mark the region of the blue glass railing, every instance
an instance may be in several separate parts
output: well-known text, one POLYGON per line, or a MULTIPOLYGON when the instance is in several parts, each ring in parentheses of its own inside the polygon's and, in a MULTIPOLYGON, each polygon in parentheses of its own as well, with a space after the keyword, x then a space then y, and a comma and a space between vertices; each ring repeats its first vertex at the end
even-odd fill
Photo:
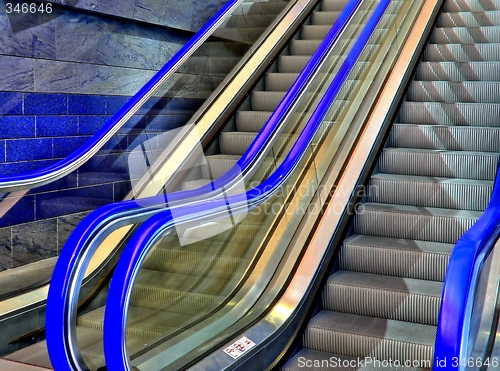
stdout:
MULTIPOLYGON (((188 199, 191 204, 195 200, 205 200, 211 197, 206 192, 213 192, 212 196, 217 197, 219 188, 229 186, 257 164, 280 132, 279 122, 296 106, 298 99, 312 78, 324 61, 325 56, 330 52, 338 38, 362 2, 361 0, 351 0, 339 17, 318 50, 311 59, 278 106, 252 144, 235 166, 220 178, 208 185, 194 190, 178 192, 172 194, 142 199, 138 202, 133 200, 105 206, 93 212, 79 224, 66 243, 56 264, 50 287, 47 304, 46 330, 49 353, 55 370, 82 370, 86 367, 79 350, 76 334, 76 311, 80 289, 86 269, 92 256, 101 242, 115 230, 123 226, 141 222, 165 209, 165 205, 188 199)), ((217 205, 222 201, 216 199, 212 204, 217 205)))
POLYGON ((214 221, 224 216, 229 205, 232 214, 245 213, 247 209, 255 208, 267 200, 276 193, 292 174, 306 153, 322 123, 366 45, 369 39, 390 3, 390 0, 382 0, 377 6, 318 105, 286 157, 276 170, 261 184, 245 193, 230 196, 223 200, 214 200, 194 205, 185 206, 175 211, 175 218, 171 209, 167 209, 145 221, 134 234, 122 253, 113 276, 106 305, 104 332, 104 342, 107 367, 114 370, 132 370, 126 345, 127 322, 127 316, 134 284, 142 264, 148 254, 157 242, 169 230, 185 223, 214 221))
POLYGON ((230 0, 211 18, 209 22, 188 41, 143 87, 101 128, 97 131, 95 135, 77 150, 65 158, 52 165, 39 170, 12 176, 0 177, 0 193, 12 192, 29 189, 53 182, 69 174, 85 163, 103 147, 118 131, 179 68, 208 38, 244 0, 230 0))
POLYGON ((453 249, 445 278, 441 307, 438 322, 437 334, 435 346, 435 357, 434 366, 436 370, 442 367, 446 363, 446 369, 463 370, 467 368, 470 355, 467 347, 469 342, 469 335, 471 324, 474 298, 482 267, 488 255, 493 248, 500 235, 500 173, 497 168, 497 173, 490 201, 484 213, 477 221, 458 241, 453 249))

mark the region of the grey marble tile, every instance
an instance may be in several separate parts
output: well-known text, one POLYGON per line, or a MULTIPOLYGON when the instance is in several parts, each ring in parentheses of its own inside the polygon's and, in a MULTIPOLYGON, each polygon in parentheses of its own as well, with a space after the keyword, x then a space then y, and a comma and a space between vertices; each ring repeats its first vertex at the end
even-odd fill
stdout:
POLYGON ((26 28, 16 32, 12 32, 9 36, 6 52, 11 55, 51 59, 55 58, 56 54, 55 20, 32 27, 36 20, 26 19, 25 22, 27 22, 26 28))
POLYGON ((90 64, 78 64, 78 81, 79 93, 86 94, 114 94, 114 83, 115 79, 114 74, 114 67, 90 64))
MULTIPOLYGON (((192 10, 193 14, 198 16, 192 17, 191 27, 193 31, 197 31, 225 4, 217 0, 194 0, 193 3, 192 10)), ((170 0, 170 3, 182 3, 182 0, 170 0)))
POLYGON ((99 11, 108 14, 116 15, 128 18, 132 18, 134 13, 135 3, 133 0, 100 0, 99 5, 99 11))
POLYGON ((75 5, 79 8, 81 8, 93 11, 100 11, 100 6, 101 2, 107 3, 111 3, 114 1, 106 0, 83 0, 77 1, 73 0, 73 1, 78 3, 75 5))
POLYGON ((155 23, 162 23, 165 12, 166 11, 167 3, 166 1, 150 0, 136 0, 135 3, 134 15, 134 19, 141 20, 146 22, 155 23))
POLYGON ((219 86, 223 79, 222 77, 212 76, 199 76, 199 86, 197 98, 208 98, 217 87, 219 86))
POLYGON ((11 243, 12 245, 11 238, 11 229, 12 228, 9 227, 0 229, 0 271, 12 268, 12 256, 11 243))
POLYGON ((57 255, 57 219, 49 219, 20 225, 12 227, 12 246, 13 266, 15 267, 41 260, 47 258, 52 257, 57 255))
POLYGON ((197 15, 192 11, 188 11, 189 9, 193 10, 190 4, 186 6, 186 2, 182 0, 169 0, 166 10, 163 25, 190 31, 196 31, 192 26, 197 15))
POLYGON ((35 62, 35 91, 41 92, 78 93, 77 63, 55 61, 51 60, 37 59, 35 62))
POLYGON ((67 240, 70 235, 74 230, 79 223, 90 213, 88 212, 79 213, 65 216, 57 218, 57 236, 58 254, 64 246, 67 240))
POLYGON ((199 82, 199 75, 183 74, 175 74, 176 79, 173 88, 176 97, 182 97, 189 98, 198 96, 199 82))
POLYGON ((134 95, 139 89, 143 87, 146 82, 150 80, 155 73, 155 71, 147 70, 143 70, 127 68, 123 68, 115 67, 115 94, 126 95, 134 95))
POLYGON ((58 18, 56 22, 56 55, 58 60, 95 63, 97 53, 96 48, 98 38, 102 37, 98 34, 97 19, 96 17, 80 14, 73 12, 69 12, 64 16, 58 18))
POLYGON ((0 71, 3 71, 0 75, 0 91, 23 91, 30 92, 34 91, 34 60, 26 58, 6 56, 0 55, 0 71))

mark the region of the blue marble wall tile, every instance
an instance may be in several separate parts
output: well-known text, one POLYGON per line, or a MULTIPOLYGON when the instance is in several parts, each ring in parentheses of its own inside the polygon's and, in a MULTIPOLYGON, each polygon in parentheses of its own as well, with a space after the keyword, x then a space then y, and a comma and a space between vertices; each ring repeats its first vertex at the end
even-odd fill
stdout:
POLYGON ((180 115, 173 114, 169 115, 159 115, 149 116, 149 122, 147 128, 148 131, 153 131, 162 132, 174 129, 182 126, 186 124, 191 117, 191 115, 186 115, 178 114, 180 115))
POLYGON ((193 7, 187 7, 184 0, 169 0, 166 10, 165 15, 165 19, 164 24, 171 26, 171 27, 183 29, 185 30, 196 31, 192 26, 195 22, 196 17, 201 15, 195 14, 193 7))
MULTIPOLYGON (((5 227, 17 224, 29 222, 35 220, 35 209, 34 196, 26 195, 22 197, 13 197, 14 201, 11 205, 6 212, 0 219, 0 227, 5 227)), ((4 208, 7 203, 4 201, 4 208)))
POLYGON ((0 132, 0 138, 4 139, 23 138, 34 138, 36 133, 35 116, 20 116, 14 115, 12 116, 0 116, 0 128, 3 128, 0 132))
POLYGON ((11 248, 12 242, 12 237, 11 228, 1 228, 0 231, 0 270, 4 270, 12 268, 12 252, 11 248))
POLYGON ((106 100, 99 96, 87 95, 68 95, 68 114, 89 115, 102 115, 106 114, 106 100))
POLYGON ((79 116, 79 135, 92 135, 96 133, 101 127, 107 123, 111 116, 105 115, 91 115, 87 116, 79 116))
MULTIPOLYGON (((100 9, 100 5, 101 1, 99 0, 80 0, 78 1, 77 2, 77 6, 80 8, 86 9, 94 11, 99 11, 100 9)), ((117 0, 112 1, 108 1, 104 0, 101 2, 106 3, 112 3, 116 1, 117 0)))
POLYGON ((53 157, 53 138, 39 138, 35 139, 6 140, 6 160, 9 162, 23 161, 34 160, 49 159, 53 157))
POLYGON ((130 100, 130 96, 105 96, 107 97, 103 97, 106 101, 106 113, 110 115, 114 115, 115 114, 130 100))
POLYGON ((98 94, 102 95, 107 94, 112 94, 114 91, 114 83, 115 79, 114 74, 114 68, 109 66, 104 66, 92 64, 78 64, 78 81, 79 93, 84 94, 98 94))
POLYGON ((8 54, 27 57, 53 59, 56 57, 56 48, 55 25, 53 21, 40 24, 37 25, 36 15, 34 15, 35 18, 29 17, 23 17, 16 19, 16 27, 20 31, 10 34, 9 41, 7 46, 8 54))
POLYGON ((24 114, 45 115, 64 115, 68 113, 68 95, 64 94, 26 94, 24 101, 24 114))
POLYGON ((37 59, 35 63, 35 91, 40 92, 51 92, 78 93, 77 63, 73 63, 50 60, 37 59))
POLYGON ((39 137, 49 137, 73 135, 78 135, 79 131, 78 124, 78 116, 36 116, 36 135, 39 137))
POLYGON ((115 182, 113 185, 113 190, 114 194, 113 199, 114 197, 114 202, 118 202, 124 200, 127 195, 131 190, 132 189, 130 180, 125 180, 127 181, 115 182))
POLYGON ((113 194, 113 187, 111 183, 102 185, 86 187, 49 193, 39 194, 36 197, 36 219, 45 219, 79 212, 92 210, 104 205, 112 202, 113 194))
POLYGON ((122 128, 120 132, 124 131, 128 132, 131 130, 141 130, 147 127, 148 125, 148 120, 149 120, 148 116, 140 114, 135 114, 137 115, 132 116, 122 128))
POLYGON ((53 154, 54 158, 63 158, 69 155, 75 151, 83 145, 91 136, 85 137, 79 136, 77 137, 59 137, 53 138, 54 152, 53 154))
POLYGON ((83 14, 79 14, 75 12, 69 12, 56 20, 56 40, 57 44, 56 55, 57 59, 69 61, 95 63, 97 52, 96 47, 98 39, 103 36, 98 34, 97 19, 96 17, 83 14))
POLYGON ((17 226, 12 227, 13 238, 12 241, 12 252, 14 267, 23 265, 51 257, 57 256, 57 239, 53 237, 57 235, 57 219, 38 221, 17 226))
POLYGON ((147 70, 143 70, 128 68, 122 68, 116 67, 114 71, 115 75, 115 93, 123 95, 133 96, 152 78, 156 71, 147 70))
POLYGON ((42 168, 46 167, 56 162, 55 160, 40 160, 38 161, 28 161, 12 162, 0 163, 0 173, 2 176, 6 175, 19 174, 36 170, 42 168))
POLYGON ((0 75, 0 91, 34 91, 34 60, 32 59, 0 55, 0 71, 3 71, 0 75))
POLYGON ((126 150, 128 141, 127 139, 127 135, 123 134, 116 134, 100 149, 99 154, 106 154, 115 152, 120 152, 120 153, 126 150))
POLYGON ((106 169, 110 172, 117 173, 128 174, 128 165, 126 156, 122 154, 106 154, 104 155, 95 155, 84 164, 81 168, 83 172, 88 172, 97 171, 94 169, 106 169))
POLYGON ((57 232, 58 248, 58 252, 60 252, 70 235, 76 227, 88 214, 88 212, 81 213, 64 216, 57 218, 57 232))
POLYGON ((6 141, 4 140, 0 140, 0 162, 5 162, 6 160, 6 141))
POLYGON ((155 23, 160 23, 163 21, 166 9, 167 3, 166 1, 148 0, 136 0, 135 2, 134 19, 155 23))
POLYGON ((101 0, 99 4, 99 11, 108 14, 116 15, 129 18, 132 18, 134 11, 135 2, 131 0, 101 0))
POLYGON ((18 115, 23 113, 23 100, 24 98, 23 93, 13 92, 0 92, 0 115, 18 115))
POLYGON ((204 101, 203 99, 189 98, 176 98, 170 100, 166 111, 167 113, 180 114, 193 114, 201 105, 204 101))

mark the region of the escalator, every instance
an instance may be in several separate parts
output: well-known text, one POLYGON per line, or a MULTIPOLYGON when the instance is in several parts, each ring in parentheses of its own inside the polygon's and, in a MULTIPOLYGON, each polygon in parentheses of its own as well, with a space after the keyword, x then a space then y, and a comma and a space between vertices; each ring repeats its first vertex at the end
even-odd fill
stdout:
MULTIPOLYGON (((254 139, 256 130, 265 123, 271 112, 284 95, 284 93, 295 79, 309 57, 318 45, 320 40, 329 30, 345 4, 331 1, 324 1, 323 8, 314 13, 311 21, 317 24, 303 26, 302 40, 293 40, 291 47, 291 56, 286 50, 275 67, 283 74, 271 73, 266 76, 266 87, 268 91, 259 91, 259 86, 248 101, 254 112, 249 112, 246 107, 238 112, 233 126, 240 131, 239 135, 228 132, 224 132, 211 148, 211 153, 218 145, 221 153, 207 159, 208 164, 200 179, 183 184, 183 189, 191 189, 204 184, 217 177, 233 165, 238 157, 254 139)), ((195 303, 205 303, 212 292, 210 287, 200 286, 199 290, 204 289, 208 294, 188 293, 189 300, 178 300, 178 292, 169 291, 168 282, 181 282, 189 288, 203 276, 196 277, 197 272, 202 272, 208 268, 202 265, 192 267, 188 265, 182 269, 188 270, 189 274, 178 269, 177 261, 193 261, 193 256, 200 252, 195 251, 186 255, 186 251, 174 248, 162 256, 162 250, 157 250, 160 257, 156 259, 155 272, 144 278, 144 286, 150 286, 162 275, 162 271, 170 271, 175 274, 166 283, 165 294, 174 298, 173 306, 177 305, 178 316, 172 320, 177 326, 187 320, 194 321, 187 308, 182 302, 195 303)), ((78 336, 84 348, 84 356, 93 369, 104 365, 102 357, 102 346, 99 340, 102 329, 102 319, 95 319, 103 314, 102 308, 83 315, 78 322, 79 331, 78 336)), ((132 349, 134 342, 143 348, 151 338, 168 336, 172 330, 168 323, 162 320, 161 316, 156 316, 156 320, 161 321, 148 323, 145 328, 136 328, 132 331, 139 336, 131 341, 132 349)), ((220 266, 222 274, 213 281, 212 286, 223 287, 226 273, 234 274, 231 270, 234 262, 243 260, 236 250, 236 256, 221 257, 210 256, 210 249, 203 251, 201 261, 212 267, 217 259, 216 268, 220 266)), ((9 356, 7 358, 47 367, 51 364, 44 355, 44 343, 37 345, 37 349, 29 348, 9 356)), ((154 318, 146 308, 150 294, 147 287, 145 297, 137 300, 146 303, 140 311, 139 318, 154 318)), ((279 153, 291 142, 292 137, 285 134, 283 142, 279 142, 273 149, 279 153)), ((246 221, 239 228, 248 234, 256 232, 252 221, 246 221)), ((258 172, 257 176, 263 178, 269 169, 258 172)), ((154 264, 155 259, 153 257, 150 264, 154 264)), ((206 243, 201 247, 208 247, 206 243)), ((135 315, 132 309, 131 316, 135 315)))
MULTIPOLYGON (((433 363, 434 346, 445 272, 453 246, 481 215, 488 203, 496 173, 500 150, 499 107, 500 24, 498 20, 500 3, 496 1, 471 1, 447 0, 416 71, 368 184, 362 212, 355 215, 339 253, 338 268, 328 279, 323 291, 321 311, 309 321, 303 337, 303 348, 281 369, 298 371, 300 360, 317 360, 325 366, 332 357, 341 360, 364 360, 366 367, 378 369, 374 359, 384 362, 379 367, 405 364, 413 369, 430 369, 433 363)), ((327 366, 312 369, 343 369, 327 366)))

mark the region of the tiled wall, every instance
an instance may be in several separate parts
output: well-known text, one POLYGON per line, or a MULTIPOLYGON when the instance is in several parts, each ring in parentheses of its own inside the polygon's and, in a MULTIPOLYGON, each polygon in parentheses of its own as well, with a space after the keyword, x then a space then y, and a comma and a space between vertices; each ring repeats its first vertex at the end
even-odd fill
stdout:
MULTIPOLYGON (((44 167, 61 159, 76 149, 108 121, 123 105, 190 37, 188 33, 96 13, 56 9, 50 18, 22 17, 14 20, 5 13, 5 1, 0 0, 0 175, 16 174, 44 167)), ((97 155, 75 173, 21 197, 11 194, 0 197, 0 270, 12 268, 58 254, 71 231, 89 210, 109 202, 121 200, 131 190, 125 152, 145 139, 164 131, 184 124, 247 49, 244 45, 214 42, 203 49, 166 84, 155 95, 97 155)), ((149 18, 146 22, 164 24, 174 6, 189 13, 182 20, 194 19, 189 14, 197 12, 199 21, 212 15, 222 1, 198 1, 198 5, 186 7, 184 1, 142 0, 84 0, 75 5, 91 11, 94 5, 102 12, 136 20, 145 20, 147 14, 161 15, 155 7, 166 7, 163 22, 149 18)))

